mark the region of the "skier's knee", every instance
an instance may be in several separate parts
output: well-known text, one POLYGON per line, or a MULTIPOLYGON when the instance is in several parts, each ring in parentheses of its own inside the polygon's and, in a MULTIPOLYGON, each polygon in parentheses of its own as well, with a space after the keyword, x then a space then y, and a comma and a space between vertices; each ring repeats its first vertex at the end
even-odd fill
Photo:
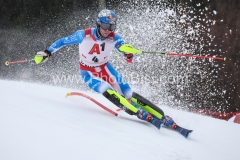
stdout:
POLYGON ((123 93, 125 98, 128 100, 132 98, 132 95, 133 93, 131 89, 128 90, 123 93))

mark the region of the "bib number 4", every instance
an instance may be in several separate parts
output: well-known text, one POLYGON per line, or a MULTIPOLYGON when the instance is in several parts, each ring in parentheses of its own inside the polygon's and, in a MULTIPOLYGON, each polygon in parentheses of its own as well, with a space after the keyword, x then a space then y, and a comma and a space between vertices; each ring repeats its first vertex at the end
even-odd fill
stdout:
POLYGON ((92 61, 97 62, 99 61, 97 57, 95 55, 92 60, 92 61))

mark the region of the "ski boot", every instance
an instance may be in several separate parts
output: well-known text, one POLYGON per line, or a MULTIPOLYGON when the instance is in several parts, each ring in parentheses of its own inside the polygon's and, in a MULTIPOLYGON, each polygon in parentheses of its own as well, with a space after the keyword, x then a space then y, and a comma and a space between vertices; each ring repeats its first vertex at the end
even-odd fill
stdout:
POLYGON ((190 135, 188 134, 192 132, 192 130, 189 130, 181 127, 176 124, 172 118, 166 115, 164 117, 164 123, 163 125, 168 128, 170 128, 177 131, 178 132, 186 138, 190 135))
POLYGON ((138 118, 142 120, 146 120, 148 122, 152 124, 159 129, 160 129, 164 122, 164 121, 158 118, 147 112, 143 110, 138 110, 137 114, 136 114, 138 118))

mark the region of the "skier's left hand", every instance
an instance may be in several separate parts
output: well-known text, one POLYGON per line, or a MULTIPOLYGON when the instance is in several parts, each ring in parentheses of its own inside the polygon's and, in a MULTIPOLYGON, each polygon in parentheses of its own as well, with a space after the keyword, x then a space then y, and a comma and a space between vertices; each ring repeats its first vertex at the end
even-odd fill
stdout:
POLYGON ((127 54, 126 52, 124 55, 124 59, 129 63, 133 63, 134 58, 133 54, 129 53, 127 54))

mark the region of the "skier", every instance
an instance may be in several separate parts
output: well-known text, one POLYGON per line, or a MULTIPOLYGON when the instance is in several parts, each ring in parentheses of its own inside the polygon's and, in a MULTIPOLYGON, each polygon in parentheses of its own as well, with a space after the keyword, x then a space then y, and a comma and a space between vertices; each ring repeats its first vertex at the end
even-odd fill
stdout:
POLYGON ((136 115, 140 119, 151 123, 159 129, 163 125, 167 127, 176 130, 184 136, 187 137, 191 131, 180 127, 175 123, 171 117, 164 115, 164 112, 158 107, 140 95, 132 91, 128 83, 124 79, 113 67, 109 60, 110 54, 114 48, 123 53, 124 58, 128 63, 133 63, 135 53, 140 51, 125 43, 121 36, 114 32, 116 30, 117 22, 117 16, 113 11, 105 9, 98 14, 96 23, 97 27, 95 28, 90 28, 83 30, 79 30, 68 36, 57 40, 47 49, 43 53, 43 51, 38 52, 34 59, 37 64, 44 63, 58 50, 62 47, 68 45, 79 44, 79 53, 80 59, 79 63, 80 67, 80 73, 83 79, 88 86, 95 91, 102 94, 113 103, 124 110, 131 115, 136 115))

